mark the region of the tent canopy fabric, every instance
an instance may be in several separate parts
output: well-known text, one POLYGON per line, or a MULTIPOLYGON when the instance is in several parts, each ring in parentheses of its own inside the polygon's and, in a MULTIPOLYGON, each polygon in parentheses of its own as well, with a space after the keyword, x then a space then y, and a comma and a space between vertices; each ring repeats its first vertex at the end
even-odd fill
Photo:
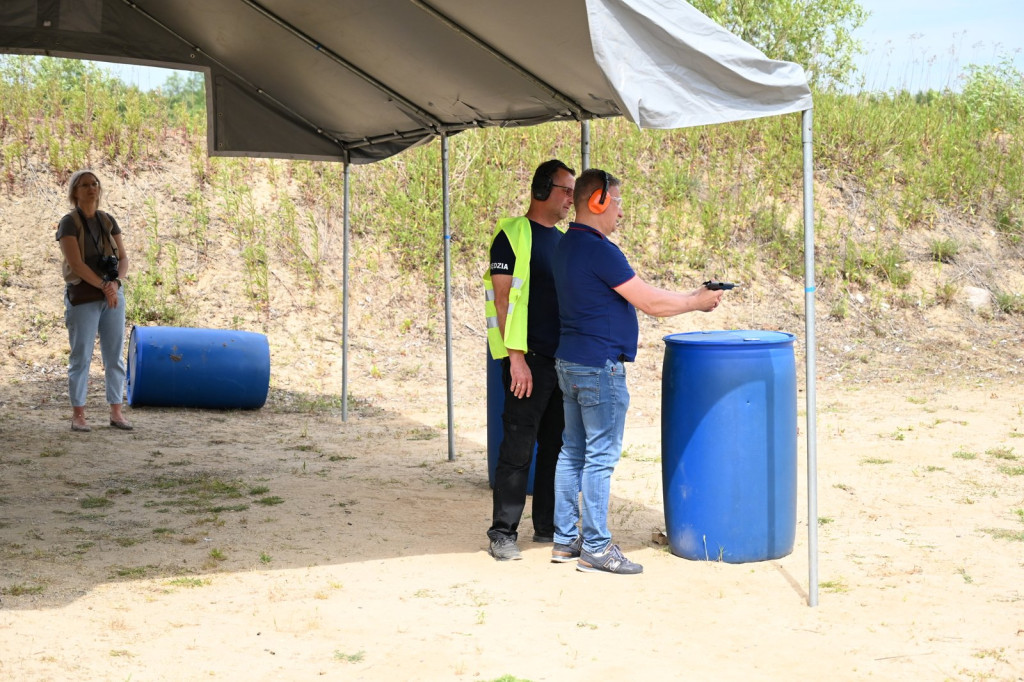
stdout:
POLYGON ((473 0, 343 0, 5 0, 0 3, 0 52, 96 59, 207 72, 208 147, 211 155, 284 157, 366 163, 380 160, 444 134, 485 126, 529 125, 557 120, 584 120, 622 115, 644 128, 674 128, 795 112, 811 108, 811 94, 801 66, 769 59, 680 0, 473 0))

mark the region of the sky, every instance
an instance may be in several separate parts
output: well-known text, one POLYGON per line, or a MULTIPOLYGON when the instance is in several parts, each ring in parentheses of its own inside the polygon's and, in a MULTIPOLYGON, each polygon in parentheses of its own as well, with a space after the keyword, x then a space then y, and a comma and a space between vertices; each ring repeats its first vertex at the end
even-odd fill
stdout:
POLYGON ((859 0, 859 4, 872 14, 856 35, 868 52, 856 60, 867 90, 905 89, 914 92, 931 89, 961 89, 961 76, 970 64, 983 65, 998 64, 1003 56, 1011 57, 1017 70, 1024 71, 1024 0, 859 0))
MULTIPOLYGON (((863 27, 855 34, 868 51, 857 59, 857 65, 863 77, 865 89, 875 91, 902 89, 913 91, 949 88, 959 90, 962 84, 961 76, 968 65, 998 64, 1002 56, 1011 57, 1017 69, 1024 72, 1024 0, 859 0, 859 4, 871 14, 863 27)), ((104 64, 126 82, 148 90, 162 85, 171 71, 147 67, 104 64)))

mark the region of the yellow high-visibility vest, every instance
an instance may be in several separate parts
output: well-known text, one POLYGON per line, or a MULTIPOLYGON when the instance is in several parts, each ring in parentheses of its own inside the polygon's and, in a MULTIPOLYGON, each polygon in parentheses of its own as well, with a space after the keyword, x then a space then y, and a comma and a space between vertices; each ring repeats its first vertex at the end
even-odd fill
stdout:
POLYGON ((509 348, 517 350, 527 351, 527 331, 530 261, 532 246, 532 230, 529 220, 525 217, 499 219, 492 240, 504 231, 510 243, 516 258, 509 298, 504 337, 499 327, 495 301, 495 296, 489 266, 484 275, 485 299, 485 308, 488 344, 492 358, 497 359, 507 357, 509 348))

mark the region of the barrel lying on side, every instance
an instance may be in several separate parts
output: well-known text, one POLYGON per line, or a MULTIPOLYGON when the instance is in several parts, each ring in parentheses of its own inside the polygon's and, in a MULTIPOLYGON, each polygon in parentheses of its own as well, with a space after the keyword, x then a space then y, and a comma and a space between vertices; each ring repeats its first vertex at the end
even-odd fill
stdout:
POLYGON ((151 327, 135 326, 132 330, 128 346, 127 398, 130 406, 168 406, 231 409, 255 409, 264 406, 269 390, 270 368, 269 344, 265 335, 247 331, 170 327, 151 327))

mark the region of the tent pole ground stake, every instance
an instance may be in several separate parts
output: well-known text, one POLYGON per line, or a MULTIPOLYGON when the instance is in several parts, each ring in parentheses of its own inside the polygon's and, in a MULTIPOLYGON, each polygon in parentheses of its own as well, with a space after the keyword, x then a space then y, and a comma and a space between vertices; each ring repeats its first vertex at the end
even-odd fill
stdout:
POLYGON ((802 112, 805 259, 806 390, 807 477, 809 577, 808 594, 808 605, 813 607, 818 605, 817 488, 816 413, 816 356, 815 323, 814 221, 813 200, 813 151, 812 147, 813 109, 808 109, 802 112))

